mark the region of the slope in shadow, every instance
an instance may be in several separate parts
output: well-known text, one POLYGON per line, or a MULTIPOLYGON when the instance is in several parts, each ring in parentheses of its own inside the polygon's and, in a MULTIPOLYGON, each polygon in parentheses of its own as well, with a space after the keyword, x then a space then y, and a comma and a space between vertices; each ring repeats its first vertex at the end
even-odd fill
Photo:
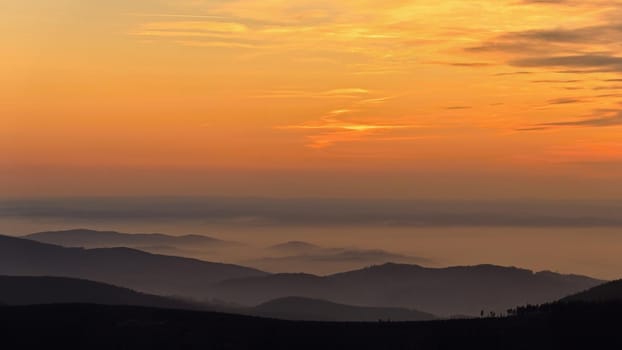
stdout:
POLYGON ((92 281, 62 277, 32 276, 0 276, 0 299, 7 305, 24 305, 70 303, 87 303, 107 305, 122 305, 145 306, 164 308, 187 309, 197 309, 204 310, 208 309, 207 305, 186 301, 137 292, 129 289, 92 281))
POLYGON ((539 304, 556 300, 567 295, 598 285, 601 281, 582 276, 564 275, 548 272, 535 273, 529 270, 488 265, 444 268, 427 268, 415 265, 387 264, 323 277, 306 274, 280 274, 225 281, 218 284, 215 292, 218 297, 249 305, 256 305, 270 300, 291 296, 297 296, 353 305, 399 307, 426 311, 440 316, 463 315, 479 315, 481 310, 502 312, 517 305, 530 304, 539 304))
POLYGON ((260 316, 294 320, 354 322, 358 322, 362 321, 373 322, 381 320, 388 321, 411 321, 430 320, 435 319, 434 315, 419 311, 400 308, 364 307, 339 304, 321 300, 297 297, 288 297, 270 301, 257 306, 252 309, 254 314, 260 316))
POLYGON ((323 301, 298 298, 288 298, 272 301, 255 308, 248 308, 236 307, 229 305, 200 303, 136 292, 129 289, 86 280, 61 277, 33 276, 0 276, 0 299, 7 305, 68 304, 89 304, 145 306, 163 308, 218 311, 236 314, 251 315, 294 320, 336 321, 375 321, 379 319, 404 320, 419 320, 434 319, 432 315, 412 310, 393 308, 368 308, 336 304, 323 301))
POLYGON ((68 248, 7 236, 0 236, 0 275, 58 276, 80 278, 119 285, 144 292, 162 295, 177 295, 202 299, 209 296, 213 284, 227 279, 268 275, 264 272, 242 266, 208 262, 194 259, 152 254, 130 248, 108 248, 94 249, 68 248))
POLYGON ((0 335, 4 347, 24 349, 58 348, 67 349, 235 349, 295 349, 299 350, 314 349, 479 349, 615 349, 622 348, 622 335, 619 331, 619 322, 622 311, 622 304, 579 305, 561 304, 554 308, 514 317, 504 318, 419 322, 403 322, 345 323, 286 321, 225 314, 132 307, 82 305, 59 305, 8 307, 0 308, 0 335))
POLYGON ((617 280, 600 285, 579 293, 561 299, 562 302, 603 302, 622 301, 622 280, 617 280))

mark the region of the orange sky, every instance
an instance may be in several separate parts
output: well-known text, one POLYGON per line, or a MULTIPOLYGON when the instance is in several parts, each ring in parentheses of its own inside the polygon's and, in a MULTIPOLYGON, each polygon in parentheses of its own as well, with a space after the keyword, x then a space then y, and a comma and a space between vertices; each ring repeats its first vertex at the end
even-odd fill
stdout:
POLYGON ((0 77, 0 194, 11 196, 110 194, 159 194, 292 195, 415 197, 622 197, 622 44, 621 1, 451 0, 210 0, 94 1, 62 0, 10 0, 0 3, 0 77))

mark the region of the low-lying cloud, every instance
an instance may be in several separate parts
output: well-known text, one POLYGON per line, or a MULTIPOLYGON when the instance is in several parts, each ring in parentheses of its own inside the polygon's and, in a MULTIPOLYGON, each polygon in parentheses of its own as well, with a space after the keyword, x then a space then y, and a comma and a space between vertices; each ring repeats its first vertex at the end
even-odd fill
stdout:
MULTIPOLYGON (((449 200, 416 200, 300 198, 281 199, 273 198, 182 197, 154 197, 112 198, 95 198, 6 200, 0 203, 0 219, 51 220, 65 220, 91 222, 95 221, 108 223, 135 222, 190 221, 211 224, 226 224, 256 226, 321 226, 340 225, 355 226, 474 227, 482 226, 497 227, 622 227, 622 202, 616 201, 493 200, 489 201, 449 200)), ((539 127, 569 126, 573 125, 622 123, 622 115, 618 115, 613 119, 550 123, 539 127)))

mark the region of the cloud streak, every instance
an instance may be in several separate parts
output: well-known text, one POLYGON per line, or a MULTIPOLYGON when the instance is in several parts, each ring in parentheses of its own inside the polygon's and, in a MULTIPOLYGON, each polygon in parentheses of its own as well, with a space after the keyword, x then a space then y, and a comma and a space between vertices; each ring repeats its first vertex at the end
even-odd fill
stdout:
POLYGON ((610 116, 599 117, 570 121, 565 121, 546 123, 538 124, 541 126, 548 126, 552 127, 559 126, 574 126, 579 127, 583 126, 588 127, 603 127, 618 126, 622 126, 622 112, 618 112, 610 116))
MULTIPOLYGON (((342 120, 338 119, 332 115, 346 113, 348 111, 338 110, 331 112, 331 116, 325 117, 318 121, 292 125, 281 126, 276 128, 287 130, 300 130, 319 131, 320 133, 307 136, 311 142, 307 145, 312 148, 325 148, 343 142, 368 141, 376 139, 379 134, 384 135, 392 130, 401 129, 410 129, 420 127, 413 124, 396 124, 361 122, 342 120)), ((379 139, 387 139, 382 137, 379 139)))
POLYGON ((599 116, 582 119, 572 120, 566 120, 554 122, 540 123, 529 127, 518 129, 520 131, 536 131, 562 127, 617 127, 622 126, 622 111, 618 111, 609 113, 603 116, 599 116))
POLYGON ((593 70, 591 71, 610 72, 622 72, 622 57, 606 55, 592 54, 586 55, 553 56, 549 57, 535 57, 518 59, 508 62, 512 65, 520 67, 544 67, 567 68, 588 68, 593 70))
POLYGON ((75 222, 80 221, 116 224, 130 222, 190 221, 258 226, 267 225, 296 226, 323 226, 330 225, 363 226, 468 227, 622 227, 622 204, 618 201, 603 201, 499 200, 495 201, 457 200, 419 200, 291 198, 287 199, 265 198, 187 197, 108 197, 102 198, 45 199, 3 200, 0 204, 0 217, 34 220, 54 220, 75 222))
POLYGON ((265 98, 269 99, 272 98, 277 99, 300 98, 325 99, 339 99, 343 98, 352 99, 359 99, 366 95, 370 94, 369 90, 362 88, 338 88, 329 90, 321 91, 290 90, 286 89, 281 90, 277 89, 264 91, 253 97, 256 98, 265 98))

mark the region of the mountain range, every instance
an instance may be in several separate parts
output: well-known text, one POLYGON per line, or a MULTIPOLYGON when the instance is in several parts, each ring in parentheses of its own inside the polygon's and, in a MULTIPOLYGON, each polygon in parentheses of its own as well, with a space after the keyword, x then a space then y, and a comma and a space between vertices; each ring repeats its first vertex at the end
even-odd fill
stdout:
POLYGON ((267 248, 263 256, 243 262, 266 271, 285 272, 305 272, 323 275, 356 269, 365 266, 380 264, 390 262, 408 264, 422 264, 429 265, 435 263, 430 259, 419 256, 399 253, 378 249, 369 249, 354 247, 325 247, 302 241, 291 241, 274 245, 267 248))
POLYGON ((259 270, 236 265, 208 262, 194 259, 153 254, 130 248, 99 248, 95 249, 71 248, 37 242, 21 238, 0 236, 0 275, 58 276, 80 278, 122 286, 143 292, 161 295, 174 295, 194 298, 202 300, 208 297, 213 284, 227 279, 264 276, 268 274, 259 270))
POLYGON ((388 261, 407 264, 420 264, 429 265, 433 261, 422 257, 376 249, 366 249, 354 247, 326 247, 302 241, 291 241, 275 245, 262 249, 202 235, 190 235, 176 236, 159 233, 125 233, 114 231, 101 231, 86 229, 74 229, 59 231, 48 231, 29 234, 21 237, 31 240, 68 247, 99 248, 124 247, 133 248, 157 254, 180 256, 204 260, 227 259, 232 262, 271 272, 298 272, 303 271, 322 275, 342 271, 352 270, 365 266, 384 263, 388 261))
POLYGON ((525 269, 487 265, 440 268, 427 268, 421 266, 389 263, 357 270, 325 276, 318 276, 307 274, 279 274, 222 281, 213 289, 217 297, 243 304, 254 305, 275 299, 291 296, 297 296, 365 306, 401 307, 422 310, 440 316, 463 315, 479 315, 482 310, 489 311, 502 312, 517 305, 542 303, 549 302, 600 284, 602 281, 582 276, 557 274, 552 272, 534 272, 525 269))
POLYGON ((53 231, 48 231, 29 234, 21 237, 28 239, 46 243, 72 247, 96 248, 111 247, 156 247, 160 246, 183 247, 214 246, 236 245, 240 243, 222 240, 207 236, 195 234, 176 236, 159 233, 124 233, 113 231, 100 231, 85 229, 71 229, 73 230, 53 231))
POLYGON ((6 305, 26 305, 71 303, 86 304, 146 306, 162 308, 185 309, 196 309, 205 310, 210 308, 203 304, 137 292, 130 289, 114 286, 107 284, 86 280, 63 277, 31 276, 0 276, 0 301, 6 305))
POLYGON ((292 297, 274 300, 252 308, 247 308, 189 301, 178 298, 165 297, 138 292, 125 288, 87 280, 62 277, 32 276, 0 276, 0 305, 12 305, 83 304, 142 306, 159 308, 197 310, 224 312, 228 313, 294 320, 331 321, 354 322, 383 320, 406 321, 414 321, 435 319, 433 315, 418 311, 398 308, 380 308, 360 307, 304 298, 292 297))
POLYGON ((142 292, 166 296, 172 295, 199 300, 216 299, 252 307, 282 298, 297 297, 346 305, 419 310, 443 317, 455 315, 479 315, 482 310, 501 312, 518 305, 547 303, 593 287, 603 282, 588 277, 547 272, 534 272, 523 269, 490 265, 436 268, 390 263, 324 276, 298 273, 292 274, 271 274, 244 266, 210 262, 193 259, 153 254, 130 248, 103 248, 91 249, 63 247, 15 237, 0 236, 0 275, 60 276, 86 279, 121 286, 142 292))

